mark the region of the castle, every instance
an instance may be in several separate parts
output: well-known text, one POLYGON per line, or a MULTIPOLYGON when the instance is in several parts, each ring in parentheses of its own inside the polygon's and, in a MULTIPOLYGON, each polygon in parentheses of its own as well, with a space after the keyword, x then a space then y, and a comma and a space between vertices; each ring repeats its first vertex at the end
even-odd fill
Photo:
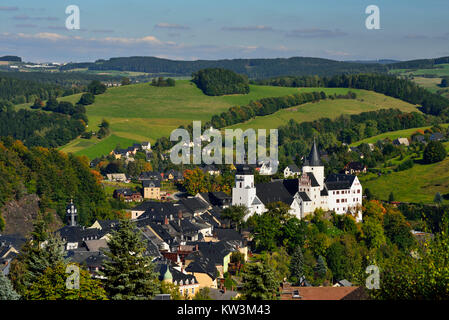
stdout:
POLYGON ((320 159, 317 146, 314 140, 310 154, 305 160, 302 169, 302 173, 298 179, 275 180, 271 182, 254 185, 254 176, 250 167, 246 166, 238 168, 235 181, 235 186, 232 191, 232 205, 244 205, 249 209, 249 214, 245 219, 255 213, 260 214, 266 211, 266 204, 273 202, 285 202, 290 208, 290 213, 300 219, 320 208, 326 211, 333 211, 338 214, 352 213, 359 222, 362 218, 361 214, 362 198, 362 186, 356 175, 332 174, 325 179, 324 171, 324 167, 320 159))

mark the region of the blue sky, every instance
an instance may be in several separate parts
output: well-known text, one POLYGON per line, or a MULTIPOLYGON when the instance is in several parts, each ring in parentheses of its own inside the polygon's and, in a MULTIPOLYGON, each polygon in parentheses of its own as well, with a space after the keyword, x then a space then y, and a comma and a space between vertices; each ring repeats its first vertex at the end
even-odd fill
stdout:
POLYGON ((0 4, 0 55, 19 55, 27 61, 91 61, 101 58, 138 55, 153 56, 175 59, 267 58, 299 56, 309 56, 343 60, 361 60, 389 58, 402 60, 443 56, 449 55, 449 25, 447 15, 449 11, 449 0, 367 0, 276 0, 229 0, 225 1, 209 0, 145 0, 128 0, 124 1, 108 0, 39 0, 2 0, 0 4), (80 30, 65 30, 65 7, 73 4, 80 8, 80 30), (369 5, 377 5, 380 10, 380 30, 367 30, 365 26, 365 8, 369 5))

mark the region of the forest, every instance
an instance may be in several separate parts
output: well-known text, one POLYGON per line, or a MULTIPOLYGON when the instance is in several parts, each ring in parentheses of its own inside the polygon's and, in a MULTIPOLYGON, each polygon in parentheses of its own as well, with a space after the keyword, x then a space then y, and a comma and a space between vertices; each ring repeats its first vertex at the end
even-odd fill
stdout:
POLYGON ((85 129, 86 124, 82 119, 78 119, 59 113, 47 113, 40 111, 33 111, 22 109, 17 111, 10 105, 2 108, 0 103, 0 137, 6 137, 10 136, 21 141, 27 146, 58 147, 67 143, 82 133, 85 129))
POLYGON ((87 225, 99 218, 106 219, 114 219, 116 212, 112 210, 100 183, 101 177, 98 173, 90 170, 87 158, 78 157, 71 154, 67 155, 57 150, 40 147, 27 148, 21 141, 15 140, 10 137, 2 137, 0 141, 0 207, 10 200, 19 199, 26 194, 37 194, 40 199, 40 209, 44 212, 50 209, 55 210, 63 220, 65 216, 65 207, 72 197, 77 204, 80 224, 87 225))
POLYGON ((234 72, 229 70, 218 68, 208 68, 197 72, 192 74, 192 82, 196 84, 198 88, 202 90, 204 94, 211 96, 216 96, 230 94, 245 94, 249 93, 249 88, 248 79, 244 76, 237 74, 234 72))

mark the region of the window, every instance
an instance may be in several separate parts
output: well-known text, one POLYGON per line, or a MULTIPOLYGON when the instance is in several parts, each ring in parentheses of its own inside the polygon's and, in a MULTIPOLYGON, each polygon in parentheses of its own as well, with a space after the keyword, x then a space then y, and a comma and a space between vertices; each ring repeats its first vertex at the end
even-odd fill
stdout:
POLYGON ((191 291, 193 295, 195 292, 195 288, 192 288, 192 291, 191 291))

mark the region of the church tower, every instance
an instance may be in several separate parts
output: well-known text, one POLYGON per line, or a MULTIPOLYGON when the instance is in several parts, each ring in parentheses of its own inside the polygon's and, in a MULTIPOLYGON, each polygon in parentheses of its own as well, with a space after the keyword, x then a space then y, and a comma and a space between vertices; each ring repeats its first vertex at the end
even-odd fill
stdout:
POLYGON ((67 205, 66 210, 66 217, 68 217, 69 225, 70 226, 76 226, 76 225, 77 210, 73 202, 72 198, 71 201, 69 205, 67 205))
POLYGON ((311 151, 309 155, 306 159, 303 166, 302 170, 303 174, 308 172, 313 173, 317 181, 321 188, 325 187, 324 186, 324 167, 320 159, 318 150, 317 145, 315 139, 314 140, 313 145, 311 151))
POLYGON ((235 180, 235 186, 232 191, 232 205, 243 205, 247 207, 249 212, 248 216, 243 219, 245 220, 251 215, 255 213, 260 214, 265 209, 263 203, 259 199, 256 194, 256 188, 254 184, 254 176, 252 170, 249 166, 244 165, 237 168, 235 180))

